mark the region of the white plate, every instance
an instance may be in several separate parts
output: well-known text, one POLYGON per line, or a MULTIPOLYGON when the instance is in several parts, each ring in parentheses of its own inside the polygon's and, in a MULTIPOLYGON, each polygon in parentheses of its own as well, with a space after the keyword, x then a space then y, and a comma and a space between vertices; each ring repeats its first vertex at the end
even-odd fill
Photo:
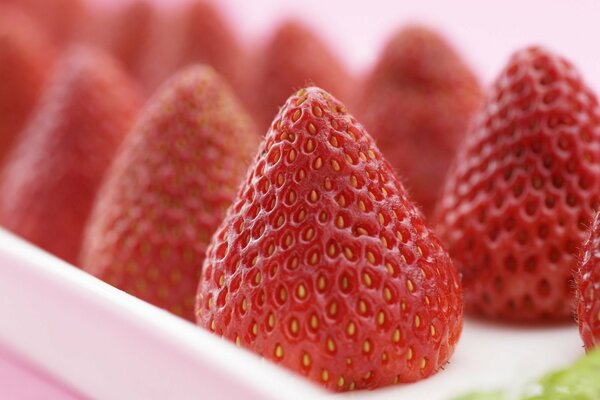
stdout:
POLYGON ((432 378, 413 384, 339 395, 331 394, 288 372, 202 330, 187 322, 118 290, 5 232, 0 229, 0 347, 4 346, 74 390, 89 398, 114 399, 184 399, 193 398, 230 399, 309 399, 332 398, 415 400, 445 400, 469 390, 519 384, 535 377, 551 368, 567 364, 583 353, 576 327, 571 325, 533 329, 517 328, 467 321, 458 349, 446 369, 432 378))

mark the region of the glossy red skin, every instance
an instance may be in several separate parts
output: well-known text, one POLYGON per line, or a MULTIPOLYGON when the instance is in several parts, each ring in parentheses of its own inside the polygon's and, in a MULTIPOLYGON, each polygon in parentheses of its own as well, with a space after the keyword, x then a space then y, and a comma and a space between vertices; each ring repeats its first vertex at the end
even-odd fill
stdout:
POLYGON ((521 321, 567 320, 573 317, 573 285, 572 272, 576 265, 576 255, 600 198, 600 114, 596 97, 585 85, 571 63, 541 48, 527 48, 514 55, 491 89, 487 98, 448 178, 438 213, 438 231, 463 279, 467 306, 471 311, 492 318, 521 321))
POLYGON ((47 90, 43 95, 24 131, 19 135, 0 175, 0 224, 6 228, 48 251, 69 262, 76 263, 80 249, 82 232, 99 185, 116 149, 129 129, 141 103, 141 99, 137 88, 124 73, 113 59, 103 53, 88 48, 78 47, 70 50, 57 65, 47 90))
POLYGON ((413 26, 397 32, 390 40, 373 69, 366 78, 357 105, 357 115, 374 137, 385 156, 400 175, 415 202, 421 207, 428 218, 432 214, 443 186, 448 169, 475 113, 482 100, 482 91, 473 73, 449 43, 438 34, 423 27, 413 26))
POLYGON ((0 163, 4 160, 6 153, 10 151, 13 141, 23 127, 30 113, 38 99, 54 62, 55 56, 55 50, 32 20, 20 11, 9 6, 0 6, 0 152, 0 163))
POLYGON ((209 67, 194 67, 178 74, 166 83, 144 109, 135 127, 123 145, 100 192, 87 230, 82 252, 81 264, 85 270, 129 293, 190 320, 194 320, 194 301, 200 270, 210 238, 222 220, 258 147, 259 138, 250 119, 234 97, 225 82, 209 67))
POLYGON ((340 102, 321 89, 313 87, 301 90, 289 98, 274 121, 225 220, 215 234, 208 249, 199 288, 196 310, 198 324, 261 355, 334 390, 374 388, 399 382, 413 382, 433 374, 447 362, 460 335, 462 324, 462 292, 457 275, 446 252, 424 222, 422 215, 407 197, 406 192, 364 128, 351 117, 340 102))
POLYGON ((589 236, 583 244, 581 251, 581 259, 579 260, 576 278, 577 310, 577 318, 580 334, 587 351, 591 350, 600 343, 600 214, 596 213, 589 230, 589 236))
POLYGON ((222 15, 216 7, 211 2, 200 0, 194 0, 173 15, 166 15, 156 22, 152 36, 151 43, 148 47, 141 66, 140 76, 148 92, 152 93, 157 87, 178 70, 194 64, 206 64, 211 66, 232 85, 238 95, 243 95, 242 84, 245 71, 245 55, 241 46, 222 15))
POLYGON ((344 101, 350 97, 350 89, 355 84, 344 66, 319 37, 301 23, 291 20, 280 25, 255 62, 256 78, 254 93, 260 93, 260 97, 254 97, 254 103, 256 107, 257 120, 261 128, 268 129, 270 123, 276 115, 280 107, 293 92, 310 84, 318 85, 344 101))

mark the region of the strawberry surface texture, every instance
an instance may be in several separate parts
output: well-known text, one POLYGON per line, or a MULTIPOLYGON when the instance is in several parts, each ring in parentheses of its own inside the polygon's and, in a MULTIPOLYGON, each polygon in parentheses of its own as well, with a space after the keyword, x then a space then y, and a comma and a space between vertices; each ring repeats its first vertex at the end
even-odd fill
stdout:
POLYGON ((463 280, 467 308, 476 313, 493 318, 517 321, 565 320, 572 318, 574 285, 572 274, 576 267, 577 255, 594 212, 598 208, 600 171, 600 116, 597 99, 571 64, 563 58, 539 47, 530 47, 515 53, 492 87, 471 131, 461 147, 443 193, 438 215, 440 237, 447 247, 463 280))
POLYGON ((449 257, 425 223, 422 215, 408 198, 403 187, 367 132, 346 110, 343 104, 322 89, 310 86, 291 96, 276 116, 225 219, 215 234, 208 249, 199 287, 196 309, 199 325, 331 389, 340 391, 378 387, 399 382, 413 382, 431 375, 443 367, 452 354, 462 329, 462 296, 460 283, 449 257))
POLYGON ((194 302, 200 271, 207 246, 213 233, 221 222, 258 147, 259 138, 250 119, 234 97, 230 88, 210 67, 197 66, 183 70, 167 81, 146 106, 128 138, 123 144, 98 198, 86 233, 81 263, 85 270, 129 293, 190 320, 194 319, 194 302))

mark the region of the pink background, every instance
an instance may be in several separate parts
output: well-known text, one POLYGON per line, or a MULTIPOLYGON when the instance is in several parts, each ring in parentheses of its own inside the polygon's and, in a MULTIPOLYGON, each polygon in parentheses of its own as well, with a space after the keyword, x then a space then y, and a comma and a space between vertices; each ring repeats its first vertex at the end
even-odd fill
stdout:
MULTIPOLYGON (((600 35, 600 2, 592 0, 570 0, 486 1, 466 0, 444 1, 395 1, 373 0, 366 1, 320 0, 285 1, 279 0, 220 0, 218 2, 236 31, 247 45, 254 45, 265 39, 278 21, 291 16, 297 17, 320 33, 338 55, 345 60, 354 73, 359 74, 367 69, 375 60, 387 37, 397 28, 408 23, 424 23, 446 34, 479 74, 483 82, 488 83, 502 67, 507 58, 517 48, 531 44, 542 44, 564 55, 576 65, 593 88, 600 89, 600 47, 597 42, 600 35)), ((32 399, 36 398, 55 399, 69 399, 77 396, 41 372, 21 361, 13 354, 0 346, 0 397, 5 398, 32 399)), ((122 4, 122 0, 97 0, 96 4, 106 7, 122 4)), ((172 6, 186 0, 170 0, 159 2, 161 6, 172 6)))

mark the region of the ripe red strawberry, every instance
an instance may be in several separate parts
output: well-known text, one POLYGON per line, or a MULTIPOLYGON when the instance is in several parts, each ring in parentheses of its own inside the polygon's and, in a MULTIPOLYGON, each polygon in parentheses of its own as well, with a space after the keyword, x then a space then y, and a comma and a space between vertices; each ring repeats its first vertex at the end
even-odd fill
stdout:
POLYGON ((240 45, 221 14, 212 3, 202 0, 193 2, 177 12, 173 16, 164 18, 156 25, 152 41, 154 46, 149 46, 141 71, 142 79, 147 89, 151 92, 167 78, 176 71, 192 64, 202 63, 210 65, 221 75, 239 92, 242 78, 245 56, 240 45))
POLYGON ((455 154, 457 147, 467 130, 471 119, 480 103, 482 95, 477 79, 453 48, 438 34, 422 27, 408 27, 395 34, 385 48, 378 62, 367 77, 357 104, 358 114, 365 126, 374 136, 387 159, 406 181, 409 191, 416 202, 428 216, 432 213, 442 188, 447 170, 455 154))
POLYGON ((351 78, 341 63, 318 37, 306 27, 295 21, 288 21, 280 26, 276 31, 271 40, 262 51, 262 55, 256 61, 256 72, 255 93, 260 93, 260 97, 254 99, 257 104, 258 122, 266 129, 277 113, 279 107, 286 99, 290 93, 309 84, 314 84, 324 88, 335 96, 343 100, 349 97, 349 90, 352 86, 351 78))
POLYGON ((39 25, 44 32, 55 45, 62 46, 67 45, 77 34, 84 23, 87 11, 84 3, 80 0, 4 0, 8 3, 12 3, 20 7, 28 13, 39 25))
POLYGON ((223 219, 257 147, 259 139, 249 118, 242 109, 223 80, 210 67, 193 67, 174 76, 147 105, 134 129, 123 145, 100 192, 86 232, 81 263, 84 269, 121 289, 190 320, 194 320, 194 300, 201 266, 210 238, 223 219))
POLYGON ((462 328, 462 294, 457 275, 448 256, 426 225, 421 214, 407 197, 402 185, 367 133, 336 99, 320 88, 301 89, 288 100, 277 116, 227 216, 209 245, 200 283, 196 307, 198 324, 332 389, 343 390, 373 388, 398 382, 412 382, 431 375, 446 363, 452 353, 462 328))
POLYGON ((0 175, 0 224, 50 252, 72 263, 76 262, 79 253, 83 226, 86 221, 99 184, 107 167, 111 161, 115 150, 128 130, 141 101, 137 89, 111 58, 99 52, 81 47, 70 50, 58 64, 47 89, 33 113, 32 119, 18 138, 0 175))
POLYGON ((0 163, 9 150, 15 137, 21 129, 35 104, 44 85, 49 71, 52 67, 55 55, 53 47, 30 19, 24 14, 8 6, 0 6, 0 163))
POLYGON ((132 75, 138 73, 142 55, 150 45, 150 35, 158 16, 153 6, 145 0, 138 0, 129 4, 123 6, 116 11, 108 15, 101 15, 97 17, 97 24, 90 35, 92 42, 101 46, 107 50, 120 61, 132 75))
POLYGON ((589 236, 583 245, 576 275, 577 313, 580 334, 585 345, 586 350, 590 350, 600 343, 600 214, 596 213, 595 217, 589 231, 589 236))
POLYGON ((541 48, 533 47, 517 52, 492 87, 485 102, 448 178, 439 209, 439 233, 448 248, 458 270, 462 273, 467 305, 473 311, 491 317, 525 321, 572 318, 573 294, 572 270, 575 265, 577 251, 585 235, 585 229, 599 203, 600 159, 600 114, 597 100, 568 61, 541 48))

